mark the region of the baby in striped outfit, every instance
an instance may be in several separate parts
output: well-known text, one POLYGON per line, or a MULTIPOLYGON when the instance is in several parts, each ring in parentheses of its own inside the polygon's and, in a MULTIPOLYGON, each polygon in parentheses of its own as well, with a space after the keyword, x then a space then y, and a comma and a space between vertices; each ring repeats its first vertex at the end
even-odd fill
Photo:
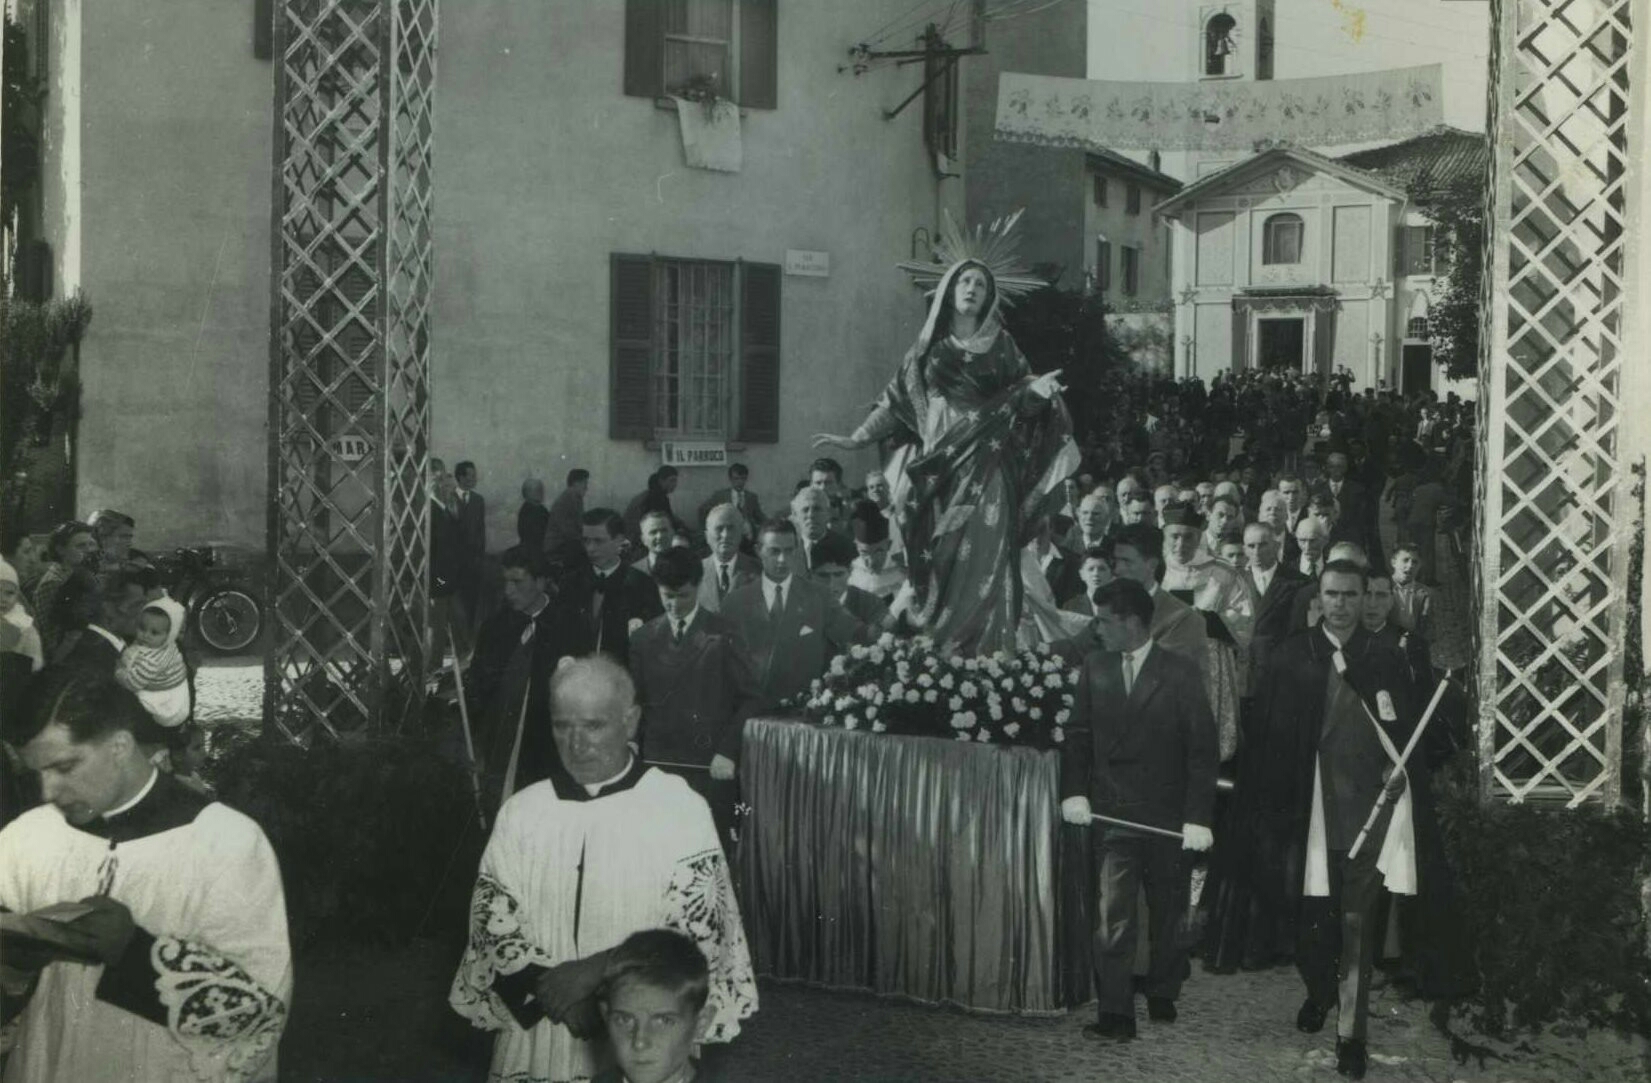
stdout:
POLYGON ((163 597, 147 604, 140 614, 135 641, 123 651, 115 671, 116 681, 136 695, 144 708, 160 726, 172 729, 183 723, 191 713, 186 664, 177 643, 184 616, 183 606, 171 598, 163 597))

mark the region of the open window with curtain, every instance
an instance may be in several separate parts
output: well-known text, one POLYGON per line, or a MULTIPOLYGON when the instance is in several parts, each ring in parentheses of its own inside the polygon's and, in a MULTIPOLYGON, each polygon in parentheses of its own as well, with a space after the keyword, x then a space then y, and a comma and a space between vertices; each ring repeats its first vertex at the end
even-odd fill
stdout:
POLYGON ((777 0, 626 0, 623 89, 626 95, 656 98, 672 95, 694 98, 714 97, 735 102, 742 107, 772 109, 777 107, 777 0))

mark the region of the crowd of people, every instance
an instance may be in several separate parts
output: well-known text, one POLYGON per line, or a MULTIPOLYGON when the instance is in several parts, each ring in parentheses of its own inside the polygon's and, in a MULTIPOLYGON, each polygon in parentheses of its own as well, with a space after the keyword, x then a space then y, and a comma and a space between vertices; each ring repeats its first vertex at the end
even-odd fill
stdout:
MULTIPOLYGON (((1474 439, 1468 405, 1253 370, 1203 383, 1132 374, 1111 380, 1112 412, 1059 487, 1027 516, 1008 572, 1060 614, 1038 630, 1083 677, 1063 770, 1063 817, 1087 828, 1097 814, 1135 824, 1105 832, 1097 909, 1098 1038, 1123 1041, 1135 1035, 1131 965, 1143 930, 1154 956, 1144 982, 1151 1019, 1170 1023, 1185 967, 1186 851, 1209 851, 1201 952, 1213 972, 1296 960, 1308 990, 1297 1024, 1315 1031, 1335 1006, 1343 1070, 1361 1075, 1369 968, 1398 944, 1424 993, 1448 992, 1448 879, 1428 820, 1426 772, 1393 770, 1381 721, 1414 720, 1450 663, 1432 643, 1465 633, 1439 603, 1440 585, 1458 573, 1474 439), (1410 893, 1391 887, 1389 846, 1348 857, 1364 807, 1385 791, 1416 827, 1410 893), (1160 730, 1174 739, 1141 749, 1146 775, 1127 779, 1108 764, 1122 743, 1160 730), (1165 720, 1121 736, 1108 730, 1143 712, 1165 720), (1142 688, 1175 689, 1143 708, 1142 688)), ((839 461, 822 456, 769 507, 743 464, 693 510, 677 506, 678 472, 662 466, 622 508, 589 506, 590 472, 570 470, 553 500, 540 479, 524 480, 512 544, 490 547, 477 465, 431 463, 432 656, 452 655, 453 700, 467 730, 492 832, 475 886, 470 944, 452 984, 452 1007, 479 1027, 497 1031, 495 1077, 674 1079, 706 1043, 731 1040, 758 1000, 733 888, 739 843, 741 736, 746 719, 795 704, 850 645, 923 630, 912 570, 930 557, 899 512, 894 471, 847 477, 839 461)), ((0 904, 6 911, 5 1003, 18 1018, 9 1035, 25 1078, 52 1078, 68 1056, 79 1079, 111 1078, 103 1053, 69 1052, 62 1035, 106 1027, 155 1065, 213 1062, 237 1079, 265 1072, 292 993, 279 874, 259 827, 216 802, 201 780, 191 658, 178 641, 186 616, 134 539, 133 518, 110 510, 39 537, 6 538, 0 572, 0 664, 5 665, 5 830, 0 833, 0 904), (231 1019, 191 1028, 192 997, 234 990, 231 1019), (177 973, 205 958, 222 978, 182 990, 177 973)), ((1422 756, 1438 764, 1461 737, 1460 713, 1432 729, 1422 756)))

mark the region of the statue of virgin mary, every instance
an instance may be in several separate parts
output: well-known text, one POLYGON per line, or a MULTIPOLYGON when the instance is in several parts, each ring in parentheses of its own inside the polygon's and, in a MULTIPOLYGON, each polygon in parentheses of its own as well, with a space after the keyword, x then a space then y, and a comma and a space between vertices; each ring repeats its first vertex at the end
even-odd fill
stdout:
POLYGON ((887 440, 895 449, 885 470, 891 480, 895 522, 904 537, 913 596, 905 617, 942 646, 968 655, 1012 651, 1074 632, 1069 614, 1060 614, 1034 558, 1026 550, 1052 491, 1077 468, 1079 457, 1057 370, 1035 377, 1001 319, 1006 292, 1027 292, 1043 283, 1016 272, 1007 236, 1019 213, 972 234, 960 233, 948 218, 945 242, 936 246, 939 264, 901 264, 920 281, 934 280, 932 299, 921 331, 867 418, 850 436, 818 434, 814 445, 856 450, 887 440))

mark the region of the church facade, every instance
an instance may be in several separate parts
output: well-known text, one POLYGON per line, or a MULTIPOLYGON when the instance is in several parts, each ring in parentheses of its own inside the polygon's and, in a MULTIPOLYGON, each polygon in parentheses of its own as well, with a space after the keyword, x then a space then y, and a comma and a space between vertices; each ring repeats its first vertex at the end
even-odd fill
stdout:
POLYGON ((1426 202, 1413 197, 1416 162, 1442 162, 1466 176, 1483 158, 1483 136, 1448 129, 1338 160, 1296 146, 1276 146, 1208 174, 1154 208, 1172 229, 1176 375, 1210 379, 1222 371, 1260 368, 1325 374, 1350 372, 1356 386, 1416 391, 1445 389, 1428 344, 1428 313, 1444 284, 1426 202), (1362 156, 1370 158, 1373 169, 1351 164, 1362 156))

